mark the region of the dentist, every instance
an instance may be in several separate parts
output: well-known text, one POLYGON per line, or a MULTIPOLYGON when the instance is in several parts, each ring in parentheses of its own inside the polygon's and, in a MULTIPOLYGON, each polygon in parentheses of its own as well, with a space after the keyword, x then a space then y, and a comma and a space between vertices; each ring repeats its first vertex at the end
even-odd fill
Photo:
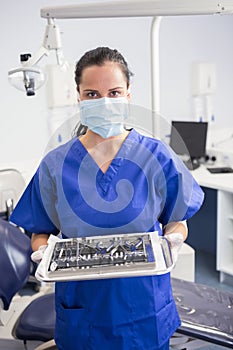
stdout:
MULTIPOLYGON (((124 58, 118 51, 105 47, 99 47, 85 53, 76 65, 75 79, 79 96, 80 116, 82 124, 87 126, 87 132, 56 148, 46 155, 18 203, 10 219, 11 221, 32 233, 33 258, 38 260, 42 257, 49 235, 61 233, 63 238, 155 231, 167 236, 172 243, 173 253, 177 253, 177 247, 187 238, 187 227, 185 221, 194 215, 202 205, 203 199, 202 191, 182 162, 167 145, 158 140, 142 135, 134 129, 126 130, 124 126, 129 116, 130 86, 130 79, 132 75, 124 58)), ((55 340, 58 350, 168 350, 170 338, 180 324, 180 320, 173 297, 170 281, 170 273, 164 275, 77 281, 57 282, 55 294, 56 302, 56 319, 55 340)))

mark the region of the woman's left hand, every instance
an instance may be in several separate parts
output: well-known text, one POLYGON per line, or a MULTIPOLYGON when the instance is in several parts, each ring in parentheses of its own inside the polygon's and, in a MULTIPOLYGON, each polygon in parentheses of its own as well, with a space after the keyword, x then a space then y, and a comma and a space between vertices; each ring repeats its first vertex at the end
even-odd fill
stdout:
POLYGON ((179 252, 183 244, 183 235, 180 233, 167 233, 169 234, 165 234, 165 238, 169 241, 171 249, 173 261, 173 263, 177 263, 175 262, 177 261, 179 252))

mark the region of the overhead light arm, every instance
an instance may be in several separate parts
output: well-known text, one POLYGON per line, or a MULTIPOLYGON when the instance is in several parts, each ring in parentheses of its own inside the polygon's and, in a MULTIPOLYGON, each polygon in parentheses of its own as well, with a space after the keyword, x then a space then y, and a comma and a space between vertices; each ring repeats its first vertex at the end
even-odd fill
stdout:
POLYGON ((58 18, 62 19, 75 18, 96 18, 119 17, 127 17, 166 16, 189 15, 227 14, 233 13, 233 0, 224 0, 220 1, 216 0, 140 0, 130 0, 126 1, 122 0, 113 1, 94 3, 86 3, 61 6, 45 7, 41 9, 41 17, 48 18, 58 18))

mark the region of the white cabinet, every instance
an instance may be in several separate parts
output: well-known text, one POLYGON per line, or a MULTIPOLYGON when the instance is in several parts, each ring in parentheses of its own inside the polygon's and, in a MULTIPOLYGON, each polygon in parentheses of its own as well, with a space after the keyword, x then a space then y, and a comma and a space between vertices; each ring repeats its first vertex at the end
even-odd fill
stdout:
POLYGON ((217 269, 220 273, 220 281, 222 282, 230 276, 233 276, 233 193, 221 190, 218 190, 217 199, 217 269))
POLYGON ((216 269, 220 274, 220 282, 224 281, 232 285, 233 285, 233 173, 223 174, 212 174, 207 170, 205 166, 199 166, 201 167, 192 172, 195 178, 200 185, 208 190, 207 197, 209 197, 204 206, 202 215, 195 227, 196 232, 200 231, 202 238, 199 234, 199 241, 205 241, 205 249, 212 248, 213 253, 216 254, 216 269), (216 196, 209 196, 211 190, 216 191, 216 196), (213 251, 213 241, 216 237, 216 247, 213 251), (203 239, 207 236, 207 239, 203 239))

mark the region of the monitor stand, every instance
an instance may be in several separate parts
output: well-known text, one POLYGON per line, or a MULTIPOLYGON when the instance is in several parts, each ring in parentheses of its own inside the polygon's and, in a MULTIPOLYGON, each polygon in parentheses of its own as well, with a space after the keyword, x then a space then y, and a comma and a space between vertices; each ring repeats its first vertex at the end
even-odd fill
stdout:
POLYGON ((194 158, 190 159, 189 160, 184 162, 184 163, 189 170, 193 170, 197 169, 200 165, 200 163, 198 159, 194 158))

